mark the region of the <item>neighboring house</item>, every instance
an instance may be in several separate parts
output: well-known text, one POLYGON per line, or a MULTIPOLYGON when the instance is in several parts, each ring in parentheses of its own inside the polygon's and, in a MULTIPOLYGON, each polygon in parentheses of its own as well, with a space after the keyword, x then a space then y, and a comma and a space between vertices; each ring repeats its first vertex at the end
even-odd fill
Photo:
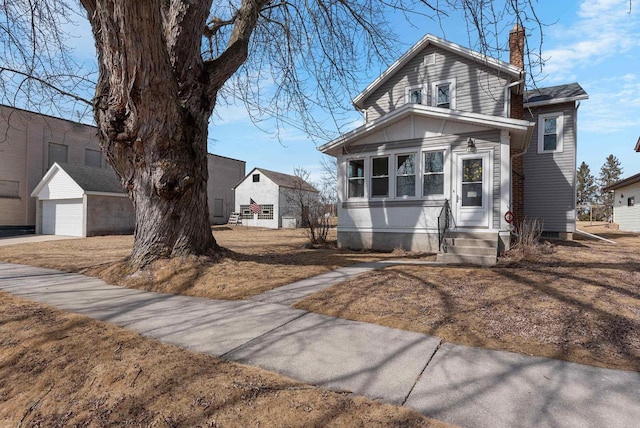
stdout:
POLYGON ((73 165, 54 163, 30 195, 36 198, 36 233, 85 237, 88 236, 114 234, 129 234, 135 230, 135 213, 132 203, 124 191, 119 179, 112 169, 102 169, 73 165))
POLYGON ((432 35, 426 35, 353 100, 354 106, 363 113, 366 124, 320 147, 321 152, 337 157, 338 164, 338 246, 390 250, 397 248, 434 252, 442 249, 442 261, 495 264, 497 252, 510 246, 511 231, 510 220, 522 221, 529 213, 555 221, 558 211, 566 214, 549 232, 563 232, 567 237, 575 226, 575 191, 569 193, 565 187, 575 187, 575 103, 588 96, 577 84, 526 92, 524 88, 524 30, 517 26, 510 33, 510 64, 488 57, 432 35), (545 191, 550 200, 544 210, 525 201, 545 191), (540 168, 553 173, 551 184, 538 175, 540 168), (552 198, 555 186, 562 186, 561 196, 552 198), (546 132, 536 132, 540 124, 546 132))
POLYGON ((267 170, 260 168, 255 168, 235 186, 236 212, 240 213, 242 225, 257 226, 276 229, 283 226, 283 217, 294 219, 299 227, 302 222, 300 208, 296 206, 295 201, 296 193, 310 194, 314 195, 318 193, 316 189, 305 181, 295 176, 267 170))
MULTIPOLYGON (((33 230, 36 223, 36 201, 30 195, 52 165, 56 162, 60 165, 84 166, 101 170, 110 169, 100 148, 95 127, 36 113, 0 105, 0 234, 21 230, 33 230)), ((208 192, 210 219, 212 224, 224 224, 235 205, 233 187, 245 174, 245 162, 210 154, 208 158, 209 175, 208 192)))
POLYGON ((614 191, 613 221, 619 225, 619 229, 625 231, 640 232, 640 174, 637 174, 612 184, 602 189, 604 192, 614 191))

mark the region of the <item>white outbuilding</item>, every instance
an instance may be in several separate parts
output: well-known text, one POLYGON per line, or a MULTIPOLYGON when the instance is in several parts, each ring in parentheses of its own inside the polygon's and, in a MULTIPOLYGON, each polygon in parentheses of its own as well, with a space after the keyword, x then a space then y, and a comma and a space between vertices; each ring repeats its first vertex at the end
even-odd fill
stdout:
POLYGON ((135 214, 132 203, 124 191, 120 182, 113 170, 54 163, 30 195, 36 198, 36 233, 84 237, 98 235, 133 233, 135 226, 135 214))
POLYGON ((319 191, 305 181, 298 177, 255 167, 235 187, 235 211, 240 215, 242 225, 263 227, 276 229, 282 227, 284 218, 284 226, 289 227, 296 225, 301 226, 301 215, 300 208, 296 206, 293 195, 297 192, 302 192, 313 195, 317 195, 319 191))
POLYGON ((603 191, 614 191, 613 221, 618 224, 620 230, 634 232, 640 232, 640 174, 637 174, 617 182, 604 188, 603 191))

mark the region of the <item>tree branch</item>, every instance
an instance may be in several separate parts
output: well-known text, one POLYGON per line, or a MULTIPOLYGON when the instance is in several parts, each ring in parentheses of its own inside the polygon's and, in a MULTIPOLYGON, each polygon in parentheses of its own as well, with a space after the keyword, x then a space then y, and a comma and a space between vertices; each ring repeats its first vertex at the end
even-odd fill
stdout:
POLYGON ((8 72, 16 74, 22 76, 26 79, 35 81, 42 85, 54 90, 60 94, 64 96, 69 97, 81 102, 88 104, 89 106, 93 106, 93 102, 87 99, 67 91, 61 88, 54 85, 48 81, 44 79, 38 77, 32 74, 26 73, 15 69, 4 67, 0 67, 0 75, 4 72, 8 72))

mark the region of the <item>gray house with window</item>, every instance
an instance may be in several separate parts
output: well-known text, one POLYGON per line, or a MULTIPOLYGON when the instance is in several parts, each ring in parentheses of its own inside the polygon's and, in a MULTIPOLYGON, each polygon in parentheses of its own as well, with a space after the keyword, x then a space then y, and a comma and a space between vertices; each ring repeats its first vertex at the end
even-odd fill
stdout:
POLYGON ((353 99, 353 104, 364 116, 365 124, 318 148, 338 159, 338 244, 342 247, 390 250, 398 247, 410 250, 438 252, 442 261, 493 264, 499 251, 509 247, 513 221, 528 217, 540 217, 550 235, 570 236, 575 228, 575 158, 577 105, 588 96, 577 83, 532 91, 525 91, 523 64, 524 31, 517 27, 510 34, 511 64, 494 59, 432 35, 427 35, 353 99))

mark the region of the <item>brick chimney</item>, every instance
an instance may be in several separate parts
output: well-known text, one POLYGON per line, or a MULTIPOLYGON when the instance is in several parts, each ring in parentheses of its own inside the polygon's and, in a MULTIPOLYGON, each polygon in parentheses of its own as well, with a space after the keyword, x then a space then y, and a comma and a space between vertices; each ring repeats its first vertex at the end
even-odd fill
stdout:
MULTIPOLYGON (((511 148, 510 152, 512 161, 512 187, 511 210, 514 215, 514 225, 520 225, 524 219, 524 161, 523 156, 512 157, 520 152, 511 148)), ((524 76, 524 61, 525 31, 523 27, 516 23, 509 36, 510 64, 522 70, 522 76, 524 76)), ((510 117, 516 119, 524 119, 523 93, 520 86, 515 86, 512 90, 510 104, 510 117)))

